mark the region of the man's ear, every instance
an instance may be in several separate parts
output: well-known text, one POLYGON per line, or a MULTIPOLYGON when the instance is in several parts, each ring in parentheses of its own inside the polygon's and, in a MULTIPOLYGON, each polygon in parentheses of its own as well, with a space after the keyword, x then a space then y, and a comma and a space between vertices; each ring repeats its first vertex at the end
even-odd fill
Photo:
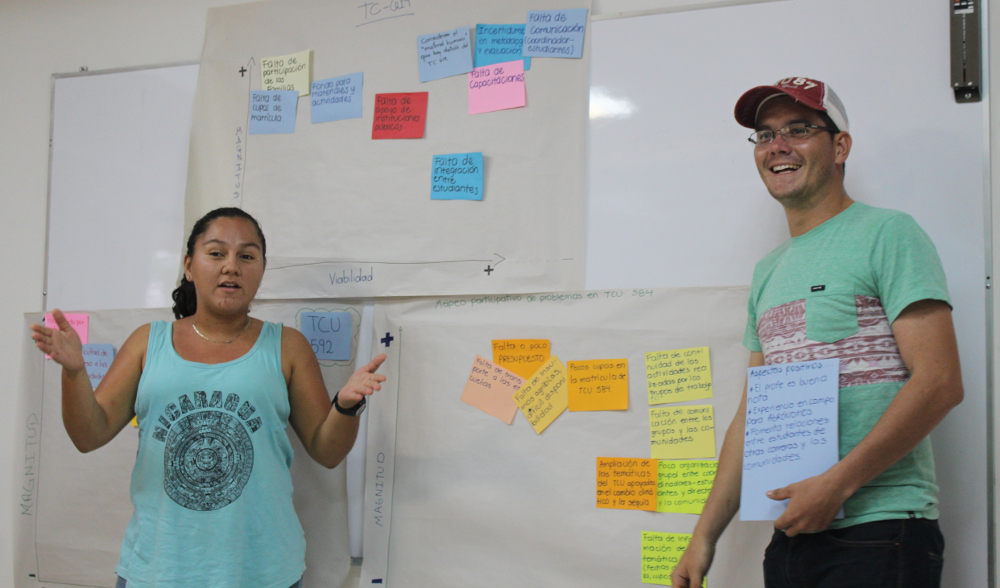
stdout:
POLYGON ((849 133, 844 131, 838 133, 834 136, 835 148, 836 152, 835 161, 838 164, 844 164, 849 155, 852 145, 852 139, 849 133))

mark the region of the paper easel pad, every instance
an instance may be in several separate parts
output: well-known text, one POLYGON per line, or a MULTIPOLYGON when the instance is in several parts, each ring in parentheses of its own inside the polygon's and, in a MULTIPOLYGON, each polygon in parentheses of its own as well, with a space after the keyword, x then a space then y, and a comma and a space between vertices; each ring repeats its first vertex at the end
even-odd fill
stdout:
POLYGON ((554 421, 568 406, 568 402, 565 369, 561 361, 556 356, 552 356, 520 389, 515 395, 514 399, 536 432, 540 433, 554 421))
POLYGON ((463 390, 461 397, 462 401, 485 412, 510 425, 518 409, 518 404, 514 401, 513 396, 524 383, 524 379, 508 370, 489 361, 477 354, 468 380, 463 390))
POLYGON ((569 411, 628 410, 628 359, 608 359, 603 360, 569 361, 567 367, 569 411))
POLYGON ((649 459, 597 457, 596 507, 601 508, 627 509, 655 511, 657 503, 657 487, 658 467, 657 460, 649 459))
POLYGON ((658 462, 657 512, 701 514, 707 497, 712 488, 718 464, 717 460, 690 460, 684 461, 662 460, 658 462))
POLYGON ((673 459, 712 458, 716 457, 714 413, 712 405, 693 405, 675 407, 650 409, 650 427, 651 457, 655 459, 673 459))
POLYGON ((704 347, 662 351, 646 353, 646 369, 647 387, 650 405, 709 398, 713 396, 709 347, 704 347))
POLYGON ((543 365, 550 359, 550 340, 537 339, 518 339, 514 340, 492 340, 493 354, 493 362, 507 369, 524 378, 529 378, 543 365))

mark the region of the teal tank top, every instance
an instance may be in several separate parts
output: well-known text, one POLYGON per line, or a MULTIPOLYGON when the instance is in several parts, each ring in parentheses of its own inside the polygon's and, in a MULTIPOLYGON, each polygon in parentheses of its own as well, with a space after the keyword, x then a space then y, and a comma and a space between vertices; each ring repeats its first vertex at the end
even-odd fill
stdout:
POLYGON ((172 324, 160 321, 151 324, 146 361, 138 387, 135 409, 139 424, 139 445, 131 482, 131 499, 135 510, 126 530, 117 572, 133 588, 233 587, 286 588, 299 580, 305 568, 305 538, 293 505, 290 466, 294 455, 286 430, 290 410, 288 392, 281 368, 281 325, 265 322, 254 346, 243 357, 221 364, 204 364, 183 360, 172 347, 172 324))

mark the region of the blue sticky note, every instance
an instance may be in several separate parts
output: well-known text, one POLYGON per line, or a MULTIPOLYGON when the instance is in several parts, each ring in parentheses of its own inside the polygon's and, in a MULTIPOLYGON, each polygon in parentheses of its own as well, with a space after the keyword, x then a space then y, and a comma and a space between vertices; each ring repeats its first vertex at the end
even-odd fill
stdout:
POLYGON ((269 134, 294 133, 298 98, 298 91, 251 91, 251 109, 249 125, 249 134, 269 134))
MULTIPOLYGON (((500 24, 496 25, 484 24, 477 24, 476 31, 474 59, 474 68, 512 61, 522 57, 522 51, 525 28, 525 24, 500 24)), ((524 57, 524 70, 530 70, 531 57, 524 57)))
POLYGON ((114 357, 114 347, 110 344, 82 344, 82 353, 86 371, 93 387, 96 389, 98 385, 106 374, 111 364, 114 357))
POLYGON ((351 314, 347 312, 304 312, 300 314, 301 322, 301 331, 312 347, 318 359, 323 360, 350 360, 351 356, 352 322, 351 314))
POLYGON ((529 11, 527 21, 523 49, 523 56, 546 57, 581 58, 587 19, 587 8, 576 9, 535 11, 529 11))
POLYGON ((310 98, 311 112, 311 123, 316 123, 357 118, 362 118, 362 102, 363 72, 356 73, 312 82, 310 98))
POLYGON ((472 51, 469 27, 462 27, 450 31, 422 36, 418 36, 418 64, 420 81, 424 82, 467 73, 473 70, 472 59, 472 51))
POLYGON ((431 200, 483 200, 483 157, 481 152, 436 155, 433 157, 431 190, 431 200))

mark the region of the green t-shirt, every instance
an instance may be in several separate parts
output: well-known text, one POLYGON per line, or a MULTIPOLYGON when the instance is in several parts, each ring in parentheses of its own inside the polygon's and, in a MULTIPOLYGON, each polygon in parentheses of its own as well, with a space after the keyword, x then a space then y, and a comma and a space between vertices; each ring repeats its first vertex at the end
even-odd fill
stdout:
MULTIPOLYGON (((892 333, 891 324, 909 304, 930 298, 950 303, 944 272, 932 241, 908 214, 857 203, 802 236, 791 238, 760 261, 755 268, 748 306, 749 317, 743 344, 752 351, 763 351, 766 365, 840 358, 839 451, 841 460, 869 432, 910 376, 892 333)), ((855 493, 844 505, 845 518, 833 521, 832 529, 878 520, 906 518, 913 512, 917 517, 936 519, 938 515, 933 457, 929 438, 925 438, 915 449, 855 493)))

